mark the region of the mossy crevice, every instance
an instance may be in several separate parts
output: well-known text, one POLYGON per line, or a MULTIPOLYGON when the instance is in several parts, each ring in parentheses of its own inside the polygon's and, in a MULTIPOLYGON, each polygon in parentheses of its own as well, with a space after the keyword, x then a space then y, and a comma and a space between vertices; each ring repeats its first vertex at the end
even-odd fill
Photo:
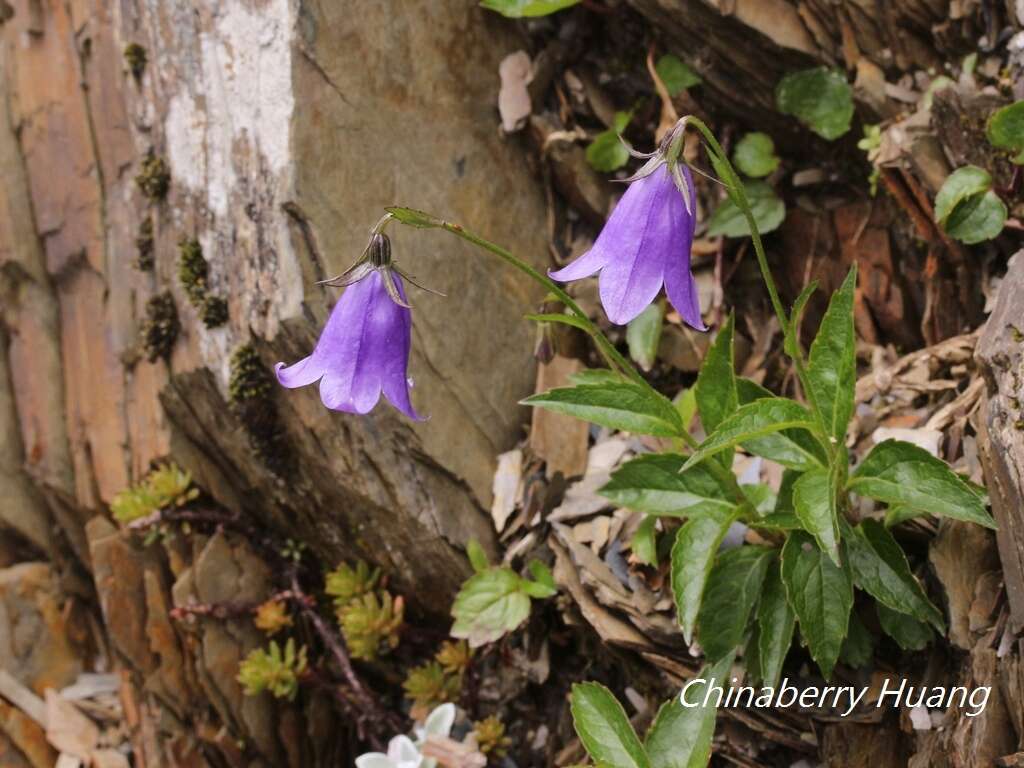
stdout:
POLYGON ((148 57, 146 49, 137 43, 129 43, 122 52, 129 71, 136 81, 141 80, 146 68, 148 61, 148 57))
POLYGON ((135 241, 137 250, 136 268, 142 271, 152 271, 155 262, 154 255, 154 239, 152 219, 147 216, 140 224, 135 241))
POLYGON ((147 359, 152 363, 161 358, 168 359, 180 330, 180 324, 175 303, 169 291, 165 291, 149 299, 146 305, 146 315, 142 327, 142 340, 147 359))
POLYGON ((142 193, 152 202, 158 202, 163 200, 169 191, 171 176, 166 162, 162 157, 150 151, 142 162, 140 170, 135 179, 137 185, 142 193))
POLYGON ((242 423, 249 436, 252 447, 272 472, 282 474, 290 465, 292 457, 288 450, 283 427, 277 407, 272 395, 275 384, 273 377, 252 344, 244 344, 236 349, 230 360, 229 403, 232 410, 242 423))
POLYGON ((199 310, 200 319, 208 329, 219 326, 228 320, 228 305, 226 299, 209 292, 209 266, 204 256, 202 246, 196 238, 188 238, 179 242, 179 253, 178 272, 179 280, 192 306, 199 310))

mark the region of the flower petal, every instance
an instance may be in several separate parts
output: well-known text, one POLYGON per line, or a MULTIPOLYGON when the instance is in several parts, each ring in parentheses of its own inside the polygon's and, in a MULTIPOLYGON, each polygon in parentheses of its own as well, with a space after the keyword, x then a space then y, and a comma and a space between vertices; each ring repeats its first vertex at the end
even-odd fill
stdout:
POLYGON ((388 747, 388 755, 389 759, 402 765, 406 764, 415 766, 419 765, 422 759, 420 752, 410 738, 405 735, 400 735, 390 739, 388 747))
POLYGON ((559 270, 549 271, 548 275, 551 279, 561 282, 578 280, 589 276, 597 272, 606 265, 610 257, 609 253, 599 248, 595 246, 575 260, 559 270))
POLYGON ((598 245, 617 251, 602 271, 600 279, 600 293, 603 307, 612 323, 623 325, 639 315, 657 296, 663 281, 665 266, 672 252, 673 223, 671 202, 679 197, 667 168, 662 165, 649 176, 633 183, 615 210, 598 239, 598 245))
POLYGON ((456 712, 456 706, 452 703, 445 703, 433 709, 426 719, 424 726, 425 735, 433 735, 448 736, 454 723, 456 712))
MULTIPOLYGON (((673 255, 669 258, 665 268, 664 276, 666 292, 670 301, 685 322, 696 330, 706 331, 707 327, 702 321, 698 290, 690 269, 692 244, 696 221, 696 212, 688 212, 681 199, 676 203, 669 206, 678 209, 673 215, 673 224, 674 230, 672 239, 675 244, 673 255)), ((689 168, 682 166, 682 173, 693 205, 696 206, 696 197, 692 177, 689 168)))
POLYGON ((380 753, 366 753, 356 758, 355 762, 356 768, 396 768, 395 763, 389 759, 387 755, 380 753))
POLYGON ((286 366, 281 361, 275 365, 275 373, 280 384, 289 388, 295 388, 304 386, 314 383, 322 377, 324 372, 322 366, 311 355, 290 366, 286 366))

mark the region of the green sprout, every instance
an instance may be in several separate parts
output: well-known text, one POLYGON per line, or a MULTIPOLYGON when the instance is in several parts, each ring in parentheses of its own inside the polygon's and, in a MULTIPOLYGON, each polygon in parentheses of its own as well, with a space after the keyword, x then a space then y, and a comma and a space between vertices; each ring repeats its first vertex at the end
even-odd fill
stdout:
POLYGON ((325 592, 334 598, 335 607, 340 610, 354 600, 372 591, 377 585, 380 575, 380 568, 371 569, 365 561, 357 561, 354 569, 342 562, 335 570, 326 574, 325 592))
POLYGON ((126 524, 162 509, 184 506, 199 496, 199 490, 192 486, 191 474, 172 463, 160 467, 148 474, 142 482, 116 495, 110 506, 111 511, 116 520, 126 524))
POLYGON ((371 592, 353 600, 337 611, 340 628, 353 658, 369 661, 375 660, 379 654, 395 648, 399 644, 400 633, 404 620, 404 599, 400 596, 394 599, 386 590, 378 593, 371 592))
POLYGON ((503 758, 506 754, 508 748, 511 744, 511 740, 506 734, 506 728, 499 716, 493 715, 474 723, 473 732, 476 738, 478 750, 489 758, 494 757, 503 758))
POLYGON ((267 649, 258 648, 251 651, 241 663, 237 679, 242 686, 246 695, 253 696, 267 690, 276 698, 293 700, 297 694, 299 681, 307 669, 306 647, 302 646, 296 653, 294 638, 288 638, 283 651, 276 641, 271 641, 267 649))
POLYGON ((411 669, 402 685, 407 697, 413 701, 414 711, 425 712, 445 703, 457 701, 461 690, 461 678, 447 674, 439 662, 431 661, 411 669))

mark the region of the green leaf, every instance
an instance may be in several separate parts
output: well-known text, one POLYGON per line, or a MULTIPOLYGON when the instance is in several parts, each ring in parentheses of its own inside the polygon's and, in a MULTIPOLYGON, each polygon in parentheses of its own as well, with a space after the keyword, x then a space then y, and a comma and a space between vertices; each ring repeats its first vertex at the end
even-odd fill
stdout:
MULTIPOLYGON (((734 413, 738 407, 738 398, 734 362, 734 316, 730 314, 706 354, 694 386, 696 401, 702 424, 707 433, 711 434, 725 418, 734 413)), ((728 469, 732 466, 732 450, 724 450, 719 458, 722 464, 728 469)))
POLYGON ((493 641, 514 630, 529 616, 530 600, 523 590, 523 580, 509 569, 495 567, 476 574, 464 583, 452 606, 452 616, 456 619, 450 632, 453 637, 467 639, 471 647, 477 647, 493 641))
POLYGON ((726 688, 733 660, 731 655, 712 665, 706 665, 694 680, 705 679, 703 684, 687 684, 687 706, 683 705, 677 695, 662 705, 645 739, 645 747, 650 760, 651 768, 707 768, 711 754, 711 745, 715 727, 717 706, 703 704, 707 688, 714 685, 726 688))
POLYGON ((571 696, 571 711, 576 732, 590 756, 599 767, 616 768, 652 768, 646 752, 630 723, 622 706, 610 691, 598 683, 589 682, 573 685, 571 696))
POLYGON ((622 381, 555 389, 526 398, 522 403, 565 414, 603 426, 633 433, 664 437, 679 436, 683 431, 679 415, 670 401, 666 398, 638 385, 622 381))
POLYGON ((781 563, 774 561, 768 570, 758 608, 758 664, 764 686, 773 687, 777 685, 785 659, 791 645, 796 619, 795 614, 787 599, 781 575, 781 563))
POLYGON ((893 505, 900 504, 927 514, 932 514, 975 523, 990 528, 996 527, 981 498, 942 461, 918 446, 901 441, 887 440, 875 446, 854 472, 846 487, 853 492, 893 505))
POLYGON ((698 636, 707 660, 718 661, 732 654, 743 641, 751 614, 758 600, 767 569, 777 551, 767 547, 747 545, 728 550, 719 555, 708 578, 704 596, 698 618, 698 636))
POLYGON ((848 564, 842 568, 836 566, 816 545, 812 537, 802 532, 792 532, 783 547, 781 572, 787 595, 799 621, 802 635, 825 678, 830 678, 847 632, 849 617, 853 602, 853 586, 848 564))
POLYGON ((840 655, 840 660, 851 667, 858 669, 868 664, 872 659, 874 647, 874 639, 871 633, 865 626, 856 612, 851 612, 848 633, 843 645, 840 655))
POLYGON ((604 172, 610 172, 622 167, 628 163, 630 156, 628 150, 620 138, 621 133, 626 129, 632 114, 623 112, 616 112, 614 126, 598 134, 586 149, 586 158, 591 166, 596 170, 604 172))
POLYGON ((687 643, 690 644, 702 602, 703 593, 721 542, 731 524, 736 518, 734 513, 712 516, 693 518, 686 522, 677 532, 671 555, 671 584, 677 611, 677 617, 687 643))
POLYGON ((956 170, 947 177, 936 196, 934 212, 935 221, 945 228, 948 220, 957 206, 969 199, 983 194, 992 188, 992 180, 990 174, 980 167, 969 165, 956 170))
POLYGON ((786 430, 813 429, 812 415, 796 402, 783 398, 764 398, 742 406, 734 413, 726 418, 713 433, 709 435, 684 465, 684 471, 715 454, 740 444, 750 451, 795 468, 803 468, 820 464, 821 458, 814 453, 812 443, 791 434, 780 434, 778 443, 766 443, 759 439, 786 430))
POLYGON ((686 517, 730 514, 735 504, 728 498, 711 472, 702 466, 695 466, 681 473, 685 458, 677 454, 645 454, 628 462, 612 473, 610 480, 598 493, 617 504, 633 510, 661 516, 686 517))
POLYGON ((569 375, 570 382, 575 385, 603 385, 608 384, 613 385, 629 381, 621 375, 611 369, 603 368, 601 369, 582 369, 569 375))
POLYGON ((444 224, 443 220, 425 212, 410 208, 393 206, 385 208, 386 212, 391 214, 396 220, 403 224, 417 228, 435 228, 440 227, 444 224))
POLYGON ((776 503, 776 495, 769 485, 762 483, 749 483, 740 485, 740 490, 755 512, 761 517, 768 515, 773 511, 776 503))
POLYGON ((664 312, 664 305, 660 302, 654 302, 628 323, 626 333, 627 342, 631 358, 645 371, 649 371, 655 362, 662 331, 664 312))
MULTIPOLYGON (((755 180, 744 184, 747 197, 757 228, 762 235, 777 229, 785 217, 785 204, 765 181, 755 180)), ((731 196, 718 205, 708 221, 708 236, 746 237, 751 235, 749 224, 743 212, 731 196)))
POLYGON ((968 245, 974 244, 995 238, 1001 233, 1008 215, 1006 206, 996 193, 990 190, 984 194, 969 198, 956 207, 946 222, 944 228, 947 234, 968 245))
POLYGON ((775 96, 777 107, 783 113, 793 115, 817 134, 830 141, 838 138, 849 130, 854 111, 851 88, 842 72, 823 67, 787 74, 776 87, 775 96))
POLYGON ((646 515, 637 529, 631 541, 630 548, 635 558, 641 563, 647 565, 657 565, 657 550, 656 529, 657 517, 652 515, 646 515))
POLYGON ((758 132, 752 132, 744 135, 736 145, 733 156, 733 164, 744 174, 753 178, 759 178, 767 176, 776 170, 781 160, 775 153, 775 148, 771 137, 764 133, 758 132))
POLYGON ((697 411, 696 394, 693 387, 689 387, 679 392, 672 401, 680 415, 681 421, 685 428, 689 428, 697 411))
POLYGON ((552 573, 547 565, 538 560, 531 560, 528 564, 528 569, 535 580, 532 582, 525 580, 524 590, 532 597, 539 598, 545 598, 554 596, 557 592, 557 586, 552 573))
POLYGON ((795 359, 800 357, 799 337, 804 311, 808 302, 818 288, 818 281, 814 280, 806 285, 798 296, 793 305, 790 316, 790 327, 784 331, 784 349, 787 355, 795 359))
POLYGON ((855 584, 890 609, 912 615, 918 620, 930 623, 941 633, 945 633, 943 614, 929 599, 913 574, 902 549, 882 523, 867 518, 846 537, 848 544, 848 554, 855 584))
POLYGON ((815 400, 824 420, 826 430, 839 444, 845 440, 846 429, 853 413, 856 378, 856 342, 854 326, 854 297, 857 281, 857 269, 854 263, 840 288, 833 295, 810 350, 807 375, 815 400))
POLYGON ((817 468, 809 471, 800 476, 793 485, 793 500, 795 511, 805 530, 814 536, 822 550, 826 552, 836 565, 840 566, 838 521, 836 503, 836 489, 829 468, 817 468))
POLYGON ((467 555, 475 572, 482 572, 490 567, 490 562, 483 548, 475 538, 471 538, 468 542, 467 547, 467 555))
MULTIPOLYGON (((796 509, 793 500, 793 488, 797 479, 801 476, 800 472, 790 469, 786 469, 783 473, 776 501, 775 513, 792 512, 796 509)), ((796 527, 800 527, 799 523, 796 527)))
POLYGON ((781 531, 802 530, 802 525, 798 517, 794 514, 790 512, 773 512, 773 513, 757 520, 750 521, 750 525, 759 529, 764 529, 772 531, 781 531))
POLYGON ((484 0, 479 4, 484 8, 497 12, 509 18, 536 17, 548 15, 577 4, 581 0, 484 0))
POLYGON ((889 609, 883 604, 877 601, 876 609, 880 625, 884 632, 890 636, 905 650, 921 651, 932 639, 932 631, 928 625, 907 614, 889 609))
POLYGON ((758 399, 771 398, 775 396, 771 391, 754 381, 744 377, 736 377, 736 383, 739 405, 745 405, 758 399))
POLYGON ((689 67, 674 55, 667 54, 660 57, 655 66, 655 70, 667 89, 670 95, 674 97, 683 91, 702 82, 701 78, 689 67))
POLYGON ((1024 163, 1024 101, 1017 101, 995 111, 988 120, 986 132, 989 141, 994 147, 1010 150, 1018 153, 1013 162, 1020 164, 1024 163))

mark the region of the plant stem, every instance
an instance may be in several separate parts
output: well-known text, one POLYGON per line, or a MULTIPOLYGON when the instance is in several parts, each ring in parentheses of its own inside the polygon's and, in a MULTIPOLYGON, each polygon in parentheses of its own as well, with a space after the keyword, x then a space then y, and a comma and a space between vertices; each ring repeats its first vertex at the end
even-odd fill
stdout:
MULTIPOLYGON (((761 237, 743 184, 719 142, 704 122, 695 117, 688 117, 688 124, 693 125, 702 135, 717 159, 716 170, 726 175, 724 181, 733 194, 733 198, 747 220, 759 267, 775 313, 779 320, 785 339, 792 339, 791 355, 798 378, 823 434, 827 438, 828 432, 825 428, 822 412, 818 404, 808 376, 802 348, 798 338, 799 329, 792 326, 781 300, 769 266, 761 237)), ((834 448, 827 439, 823 442, 830 456, 834 453, 834 448)))

